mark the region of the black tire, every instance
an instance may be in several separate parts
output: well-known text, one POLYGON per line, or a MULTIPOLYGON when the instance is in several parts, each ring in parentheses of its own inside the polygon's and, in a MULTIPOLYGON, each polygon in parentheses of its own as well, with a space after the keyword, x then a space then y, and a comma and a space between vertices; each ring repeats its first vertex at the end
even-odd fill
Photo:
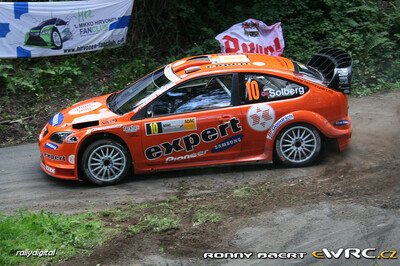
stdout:
POLYGON ((63 43, 63 41, 61 35, 56 27, 53 27, 52 31, 51 32, 51 41, 53 46, 54 46, 53 50, 58 50, 62 49, 63 43), (56 44, 54 38, 55 36, 53 34, 59 35, 58 36, 60 43, 58 44, 56 44))
POLYGON ((312 164, 317 161, 320 155, 322 145, 321 141, 321 137, 317 129, 310 125, 306 124, 294 124, 288 126, 281 130, 276 139, 275 144, 275 148, 276 156, 279 161, 285 165, 292 167, 301 167, 308 166, 312 164))
POLYGON ((127 176, 130 171, 131 165, 131 157, 126 147, 117 141, 110 139, 105 139, 96 141, 88 146, 82 155, 81 164, 81 168, 87 180, 97 185, 105 186, 120 183, 127 176), (107 153, 107 156, 101 156, 107 153))

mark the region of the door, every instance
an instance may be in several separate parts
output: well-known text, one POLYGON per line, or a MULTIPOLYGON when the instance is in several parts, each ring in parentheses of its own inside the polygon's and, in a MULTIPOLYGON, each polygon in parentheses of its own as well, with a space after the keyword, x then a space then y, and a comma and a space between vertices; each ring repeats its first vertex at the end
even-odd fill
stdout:
POLYGON ((147 107, 147 117, 142 122, 142 127, 145 131, 142 138, 142 145, 147 165, 179 164, 188 164, 203 161, 211 161, 229 159, 239 156, 241 149, 243 136, 242 117, 240 106, 232 106, 232 75, 219 75, 217 76, 209 76, 190 81, 171 89, 150 103, 147 107))
POLYGON ((295 99, 309 92, 307 87, 286 79, 264 74, 252 73, 248 73, 239 75, 239 96, 243 114, 246 119, 243 129, 246 135, 251 137, 244 139, 243 144, 245 148, 242 153, 243 156, 250 156, 262 154, 268 149, 272 149, 274 147, 266 147, 266 142, 271 136, 272 132, 269 131, 275 122, 285 115, 289 115, 285 119, 286 123, 294 117, 289 113, 302 108, 302 102, 295 99))

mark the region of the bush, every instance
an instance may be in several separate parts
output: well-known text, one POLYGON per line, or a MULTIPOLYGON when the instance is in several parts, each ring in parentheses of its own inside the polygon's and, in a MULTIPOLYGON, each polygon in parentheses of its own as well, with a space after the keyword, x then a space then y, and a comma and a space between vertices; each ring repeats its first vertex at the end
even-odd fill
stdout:
POLYGON ((127 83, 138 78, 157 67, 186 55, 219 52, 219 46, 214 37, 232 25, 251 17, 259 19, 269 24, 282 21, 286 45, 284 56, 305 62, 319 49, 326 46, 340 47, 351 53, 354 59, 354 77, 353 82, 356 94, 364 94, 374 91, 393 87, 397 88, 400 75, 400 22, 399 1, 357 0, 353 1, 337 0, 315 0, 271 1, 256 0, 252 1, 233 0, 228 2, 207 0, 194 0, 189 2, 180 0, 156 0, 152 1, 136 0, 134 6, 133 17, 127 43, 123 47, 78 55, 22 60, 0 60, 0 88, 3 88, 3 94, 12 95, 21 91, 43 96, 52 91, 79 90, 89 88, 103 93, 123 88, 127 83))

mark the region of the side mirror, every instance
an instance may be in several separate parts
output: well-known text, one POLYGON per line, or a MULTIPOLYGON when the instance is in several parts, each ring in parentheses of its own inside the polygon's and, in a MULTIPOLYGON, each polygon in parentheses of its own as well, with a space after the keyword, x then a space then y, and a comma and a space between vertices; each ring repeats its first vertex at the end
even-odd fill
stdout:
POLYGON ((159 102, 154 104, 148 108, 147 113, 147 117, 151 117, 156 116, 168 114, 171 112, 171 104, 169 103, 165 103, 159 102))

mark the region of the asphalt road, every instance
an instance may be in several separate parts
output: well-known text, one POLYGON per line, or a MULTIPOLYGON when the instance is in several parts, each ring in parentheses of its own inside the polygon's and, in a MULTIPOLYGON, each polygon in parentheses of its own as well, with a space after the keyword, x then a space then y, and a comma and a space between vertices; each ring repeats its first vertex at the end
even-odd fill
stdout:
MULTIPOLYGON (((328 166, 332 165, 332 161, 324 161, 319 165, 300 169, 280 168, 269 165, 209 168, 161 173, 133 177, 125 183, 116 186, 106 187, 97 187, 77 181, 61 181, 48 176, 39 169, 39 152, 36 144, 27 144, 12 147, 0 148, 0 211, 9 212, 18 208, 41 209, 68 213, 91 209, 95 210, 118 204, 164 199, 178 192, 190 194, 203 193, 246 184, 253 184, 270 179, 295 178, 313 175, 324 174, 328 166)), ((398 167, 398 156, 399 142, 400 92, 394 92, 361 98, 351 98, 350 107, 354 128, 354 133, 349 151, 336 156, 339 164, 349 161, 360 166, 378 165, 388 160, 395 160, 398 167)), ((393 171, 399 173, 398 169, 393 171)))

